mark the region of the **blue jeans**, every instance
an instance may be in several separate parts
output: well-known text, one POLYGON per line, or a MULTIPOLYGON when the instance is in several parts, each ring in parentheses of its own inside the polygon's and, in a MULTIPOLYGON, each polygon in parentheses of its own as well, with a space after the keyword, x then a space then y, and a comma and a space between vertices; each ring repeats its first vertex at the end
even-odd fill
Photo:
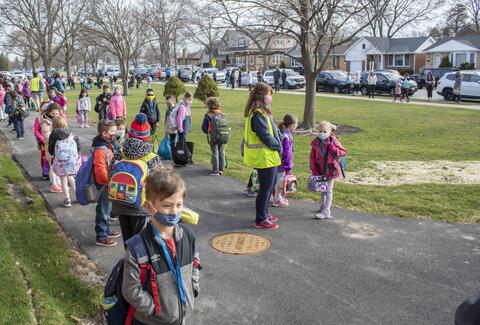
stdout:
POLYGON ((267 219, 268 215, 268 205, 273 189, 276 184, 277 172, 277 167, 270 167, 272 168, 257 169, 259 181, 259 190, 256 199, 256 222, 257 224, 267 219))
POLYGON ((99 191, 99 199, 96 206, 95 228, 96 236, 96 240, 98 241, 107 239, 110 232, 110 224, 109 219, 112 207, 111 202, 108 197, 108 186, 96 186, 99 191))
POLYGON ((15 118, 13 119, 14 125, 14 126, 17 136, 17 138, 23 138, 24 136, 24 121, 23 119, 15 118))

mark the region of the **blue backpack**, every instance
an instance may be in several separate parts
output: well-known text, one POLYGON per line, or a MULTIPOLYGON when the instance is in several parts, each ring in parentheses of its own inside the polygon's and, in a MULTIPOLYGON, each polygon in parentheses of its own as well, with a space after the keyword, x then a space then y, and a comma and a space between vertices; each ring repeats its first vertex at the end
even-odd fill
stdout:
POLYGON ((107 162, 110 162, 110 152, 105 146, 101 146, 94 149, 92 153, 86 162, 82 164, 77 173, 75 177, 76 194, 77 202, 81 205, 86 205, 97 202, 99 193, 97 189, 94 181, 93 172, 93 167, 94 153, 97 148, 103 149, 105 153, 107 158, 107 162))
MULTIPOLYGON (((120 259, 112 270, 110 275, 105 285, 103 297, 101 304, 103 308, 105 317, 107 321, 107 325, 116 325, 121 324, 130 325, 134 317, 135 308, 124 299, 122 293, 122 288, 124 265, 124 260, 120 259)), ((142 288, 147 289, 147 279, 149 280, 154 302, 156 314, 160 314, 160 303, 158 293, 156 278, 156 273, 150 262, 148 250, 141 235, 137 234, 129 239, 126 243, 127 247, 136 259, 140 269, 140 277, 142 288)))
POLYGON ((109 199, 112 201, 116 201, 124 205, 135 208, 139 208, 143 206, 145 202, 145 179, 148 174, 148 166, 146 160, 151 157, 147 155, 145 159, 124 159, 115 164, 111 172, 109 187, 108 191, 109 193, 109 199))

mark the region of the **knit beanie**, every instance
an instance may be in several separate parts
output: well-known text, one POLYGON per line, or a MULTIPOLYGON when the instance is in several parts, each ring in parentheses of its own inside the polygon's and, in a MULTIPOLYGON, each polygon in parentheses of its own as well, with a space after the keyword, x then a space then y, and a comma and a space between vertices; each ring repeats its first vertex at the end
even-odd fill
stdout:
POLYGON ((150 137, 150 126, 147 120, 147 116, 143 113, 138 113, 135 117, 130 126, 128 133, 129 138, 135 138, 144 141, 148 141, 150 137))

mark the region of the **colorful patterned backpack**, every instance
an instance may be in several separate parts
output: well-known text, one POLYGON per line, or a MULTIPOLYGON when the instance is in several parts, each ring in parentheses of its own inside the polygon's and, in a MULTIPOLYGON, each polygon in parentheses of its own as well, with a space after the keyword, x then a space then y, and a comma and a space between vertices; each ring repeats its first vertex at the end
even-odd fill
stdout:
POLYGON ((114 166, 112 170, 109 185, 109 199, 134 208, 139 208, 143 206, 145 201, 145 179, 148 174, 148 167, 147 162, 141 159, 132 160, 128 159, 123 159, 114 166))

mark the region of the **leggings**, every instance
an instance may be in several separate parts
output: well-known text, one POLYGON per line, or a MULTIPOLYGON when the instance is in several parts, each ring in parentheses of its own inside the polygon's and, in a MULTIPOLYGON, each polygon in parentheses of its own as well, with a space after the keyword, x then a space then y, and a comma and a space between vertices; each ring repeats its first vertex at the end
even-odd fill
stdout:
POLYGON ((277 173, 277 167, 271 167, 269 168, 257 169, 259 180, 259 190, 256 199, 256 224, 266 220, 268 216, 268 204, 273 190, 276 183, 277 173))
POLYGON ((428 84, 426 85, 427 93, 427 98, 432 98, 433 86, 432 84, 428 84))
POLYGON ((63 191, 65 199, 66 199, 70 200, 69 185, 73 191, 74 194, 76 190, 74 176, 61 176, 60 178, 63 191))
POLYGON ((334 180, 329 180, 328 183, 329 191, 327 192, 323 192, 321 193, 320 204, 320 210, 324 213, 330 216, 331 210, 331 206, 333 199, 333 194, 334 180))
POLYGON ((277 172, 277 179, 275 189, 275 194, 274 199, 275 201, 279 201, 282 197, 282 191, 285 174, 284 170, 283 172, 277 172))

